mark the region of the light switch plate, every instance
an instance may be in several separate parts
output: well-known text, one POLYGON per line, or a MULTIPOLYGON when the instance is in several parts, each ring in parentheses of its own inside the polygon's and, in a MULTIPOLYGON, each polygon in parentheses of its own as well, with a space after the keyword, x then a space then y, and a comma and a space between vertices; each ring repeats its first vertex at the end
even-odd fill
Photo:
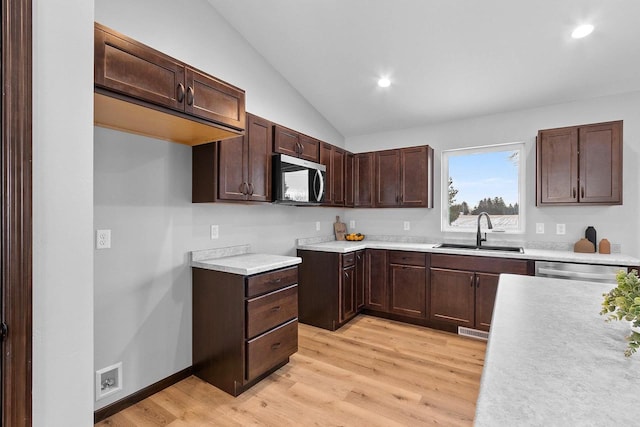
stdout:
POLYGON ((545 232, 545 230, 544 223, 536 223, 536 234, 544 234, 545 232))
POLYGON ((316 221, 315 223, 315 227, 316 231, 320 231, 321 229, 321 225, 320 221, 316 221))
POLYGON ((410 221, 404 221, 404 223, 403 227, 405 231, 409 231, 410 229, 410 221))
POLYGON ((211 240, 220 238, 219 237, 219 226, 217 225, 211 225, 210 236, 211 240))
POLYGON ((349 223, 349 228, 353 230, 354 228, 355 230, 356 224, 355 220, 350 220, 349 223))
POLYGON ((559 235, 565 235, 566 233, 566 228, 565 224, 556 224, 556 234, 559 235))

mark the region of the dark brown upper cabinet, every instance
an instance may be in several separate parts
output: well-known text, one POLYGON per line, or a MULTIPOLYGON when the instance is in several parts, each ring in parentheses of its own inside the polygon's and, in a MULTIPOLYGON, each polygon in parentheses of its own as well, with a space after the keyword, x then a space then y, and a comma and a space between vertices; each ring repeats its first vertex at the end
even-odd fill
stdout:
POLYGON ((354 207, 354 199, 355 197, 354 193, 355 189, 354 168, 355 157, 354 154, 347 151, 345 154, 345 165, 344 182, 345 204, 346 207, 354 207))
POLYGON ((320 141, 282 126, 276 124, 273 128, 273 151, 277 153, 285 154, 290 156, 297 157, 314 162, 319 163, 320 159, 319 154, 320 141))
POLYGON ((247 131, 245 136, 193 147, 192 178, 192 202, 245 201, 267 202, 271 200, 271 175, 272 123, 265 119, 247 113, 247 131))
POLYGON ((200 71, 171 57, 97 23, 94 32, 94 80, 95 86, 94 109, 94 120, 96 125, 191 145, 196 145, 238 136, 245 131, 245 91, 200 71))
POLYGON ((325 199, 324 204, 334 206, 345 206, 345 171, 346 151, 340 148, 324 142, 320 142, 320 163, 327 167, 325 182, 325 199))
POLYGON ((537 206, 566 205, 622 205, 622 137, 623 121, 610 122, 544 130, 538 131, 537 144, 537 206))
POLYGON ((433 149, 428 146, 419 146, 399 149, 387 150, 375 152, 375 194, 374 201, 375 207, 433 207, 433 149))
POLYGON ((374 152, 369 152, 367 153, 361 153, 354 155, 353 176, 354 198, 353 207, 373 207, 374 185, 375 181, 374 152))

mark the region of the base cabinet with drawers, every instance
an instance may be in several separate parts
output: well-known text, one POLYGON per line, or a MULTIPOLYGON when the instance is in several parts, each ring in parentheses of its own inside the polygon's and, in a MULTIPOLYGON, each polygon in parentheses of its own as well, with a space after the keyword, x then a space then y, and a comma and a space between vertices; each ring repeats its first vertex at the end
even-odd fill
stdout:
POLYGON ((526 275, 532 274, 532 262, 525 260, 441 254, 431 254, 430 279, 429 316, 431 322, 489 331, 491 320, 500 273, 506 273, 526 275))
POLYGON ((304 259, 300 267, 299 294, 299 321, 303 323, 334 331, 353 318, 364 307, 365 261, 365 250, 343 253, 298 250, 297 256, 304 259))
POLYGON ((289 356, 297 351, 298 341, 298 266, 247 276, 199 268, 192 268, 193 282, 193 374, 232 395, 237 396, 289 361, 289 356))

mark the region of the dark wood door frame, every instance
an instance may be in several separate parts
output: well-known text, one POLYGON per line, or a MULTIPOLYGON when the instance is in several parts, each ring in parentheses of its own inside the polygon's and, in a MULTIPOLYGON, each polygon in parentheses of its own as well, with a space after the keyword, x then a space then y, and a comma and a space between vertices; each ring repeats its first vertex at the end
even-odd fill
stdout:
POLYGON ((8 327, 8 332, 2 343, 2 417, 1 426, 31 426, 32 420, 32 182, 32 0, 7 0, 2 2, 1 17, 2 56, 1 73, 2 77, 1 172, 1 203, 0 207, 1 229, 0 249, 2 300, 2 320, 8 327))

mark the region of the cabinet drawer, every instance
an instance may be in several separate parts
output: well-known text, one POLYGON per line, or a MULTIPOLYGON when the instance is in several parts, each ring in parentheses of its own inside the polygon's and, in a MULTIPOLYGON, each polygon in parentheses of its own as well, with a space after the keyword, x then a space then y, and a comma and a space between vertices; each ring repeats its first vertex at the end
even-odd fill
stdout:
POLYGON ((343 254, 342 257, 343 267, 347 267, 351 266, 355 264, 355 251, 351 253, 343 254))
POLYGON ((246 334, 247 338, 251 338, 287 321, 297 317, 298 311, 297 284, 259 297, 251 299, 246 302, 247 329, 246 334))
POLYGON ((277 289, 297 283, 298 279, 298 266, 289 268, 252 276, 247 278, 246 289, 246 297, 252 297, 273 291, 277 289))
POLYGON ((489 257, 463 256, 457 255, 432 254, 431 259, 431 266, 440 268, 473 271, 499 274, 504 273, 528 275, 528 261, 523 260, 489 257))
POLYGON ((298 347, 298 321, 295 319, 269 332, 259 336, 247 342, 246 347, 246 380, 250 381, 286 359, 292 354, 296 352, 298 347))
POLYGON ((426 254, 418 252, 396 251, 389 251, 389 263, 392 264, 410 265, 421 266, 426 266, 426 254))

